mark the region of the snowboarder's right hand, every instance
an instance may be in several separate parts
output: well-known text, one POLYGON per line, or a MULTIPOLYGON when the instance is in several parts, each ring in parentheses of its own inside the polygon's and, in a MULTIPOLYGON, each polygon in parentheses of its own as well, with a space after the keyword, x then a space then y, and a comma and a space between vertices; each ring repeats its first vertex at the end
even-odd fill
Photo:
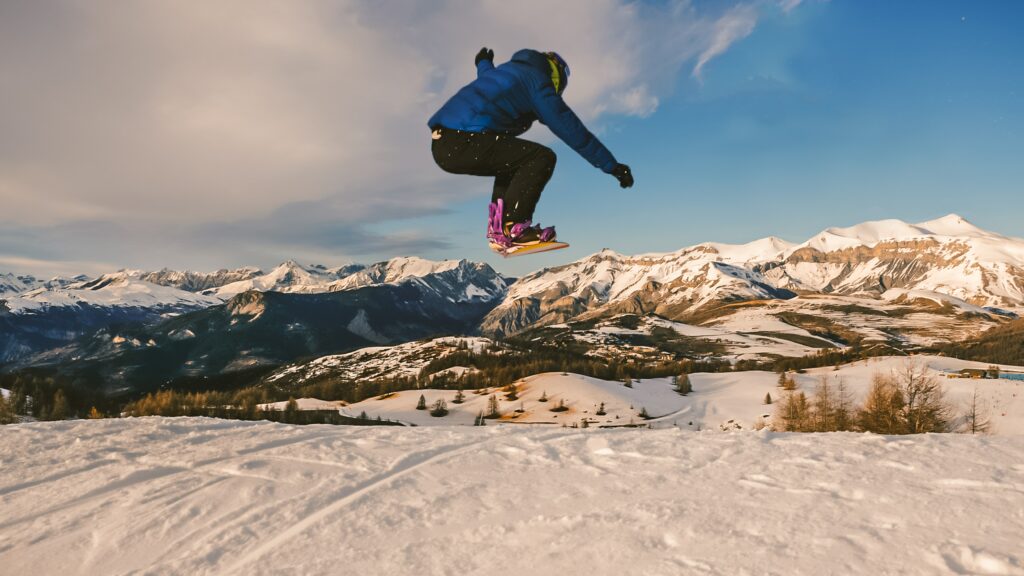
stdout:
POLYGON ((475 58, 474 64, 478 66, 481 61, 485 60, 489 61, 493 63, 494 55, 494 51, 484 46, 478 53, 475 58))
POLYGON ((633 186, 634 180, 630 167, 627 165, 619 163, 612 169, 611 174, 617 178, 621 188, 629 188, 633 186))

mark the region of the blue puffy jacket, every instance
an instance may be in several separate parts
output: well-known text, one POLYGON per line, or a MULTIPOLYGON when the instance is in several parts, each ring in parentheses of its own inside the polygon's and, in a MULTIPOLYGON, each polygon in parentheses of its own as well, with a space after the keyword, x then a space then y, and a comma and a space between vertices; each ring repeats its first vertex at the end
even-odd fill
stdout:
POLYGON ((441 127, 471 132, 488 132, 518 136, 524 132, 538 119, 568 145, 593 165, 609 174, 617 163, 610 151, 589 131, 556 91, 552 82, 550 65, 546 55, 534 50, 524 49, 515 53, 510 61, 496 67, 489 60, 481 60, 477 66, 478 78, 461 89, 427 122, 431 128, 441 127))

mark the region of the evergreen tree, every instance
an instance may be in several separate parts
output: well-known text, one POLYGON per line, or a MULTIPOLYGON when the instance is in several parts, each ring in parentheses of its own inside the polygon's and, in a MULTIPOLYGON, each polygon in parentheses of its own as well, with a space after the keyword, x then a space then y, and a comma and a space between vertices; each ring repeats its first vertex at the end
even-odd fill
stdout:
POLYGON ((546 392, 545 390, 542 394, 542 396, 537 400, 540 402, 548 402, 548 398, 546 394, 546 392))
POLYGON ((633 383, 632 378, 626 376, 623 380, 624 386, 628 388, 632 388, 633 387, 633 383))
POLYGON ((419 398, 418 402, 416 406, 416 410, 426 410, 427 408, 426 401, 424 395, 421 394, 419 398))
POLYGON ((516 384, 512 383, 506 389, 506 400, 511 401, 517 400, 518 398, 517 394, 518 390, 516 384))
POLYGON ((651 417, 646 409, 646 407, 642 407, 641 411, 638 416, 645 420, 647 420, 651 418, 651 417))
POLYGON ((497 419, 501 417, 501 414, 498 400, 495 395, 489 395, 487 411, 484 418, 489 419, 497 419))
POLYGON ((569 409, 565 404, 564 399, 560 399, 557 405, 550 409, 551 412, 563 412, 569 409))
POLYGON ((773 401, 771 396, 770 393, 766 393, 763 404, 767 405, 771 405, 773 401))
POLYGON ((463 391, 461 387, 459 387, 455 396, 452 402, 456 404, 460 404, 465 401, 465 397, 463 391))
POLYGON ((596 415, 601 416, 605 415, 607 414, 605 410, 605 403, 601 402, 597 412, 596 411, 596 415))

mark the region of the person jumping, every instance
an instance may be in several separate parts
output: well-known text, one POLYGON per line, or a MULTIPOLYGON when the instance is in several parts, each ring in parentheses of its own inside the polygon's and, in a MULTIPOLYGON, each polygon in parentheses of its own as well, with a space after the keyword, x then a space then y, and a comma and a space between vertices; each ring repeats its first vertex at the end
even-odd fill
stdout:
POLYGON ((629 166, 617 162, 613 155, 584 125, 562 98, 569 79, 569 67, 557 53, 524 49, 515 53, 510 61, 496 67, 493 63, 494 51, 485 47, 474 57, 478 77, 450 98, 428 121, 432 134, 432 155, 438 166, 449 173, 495 177, 489 213, 487 236, 493 248, 498 251, 556 240, 555 228, 532 224, 534 211, 544 187, 552 176, 557 156, 550 148, 519 138, 537 119, 591 164, 618 179, 621 188, 632 187, 634 180, 629 166))

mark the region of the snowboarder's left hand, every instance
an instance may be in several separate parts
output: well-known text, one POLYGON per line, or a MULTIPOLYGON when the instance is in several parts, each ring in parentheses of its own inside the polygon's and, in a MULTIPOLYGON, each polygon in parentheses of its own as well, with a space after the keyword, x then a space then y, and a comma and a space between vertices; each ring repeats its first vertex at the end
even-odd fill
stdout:
POLYGON ((475 58, 474 64, 478 66, 481 61, 485 60, 489 61, 493 63, 494 55, 494 51, 484 46, 478 53, 475 58))
POLYGON ((634 180, 630 167, 627 165, 619 163, 612 169, 611 174, 618 179, 621 188, 629 188, 633 186, 634 180))

